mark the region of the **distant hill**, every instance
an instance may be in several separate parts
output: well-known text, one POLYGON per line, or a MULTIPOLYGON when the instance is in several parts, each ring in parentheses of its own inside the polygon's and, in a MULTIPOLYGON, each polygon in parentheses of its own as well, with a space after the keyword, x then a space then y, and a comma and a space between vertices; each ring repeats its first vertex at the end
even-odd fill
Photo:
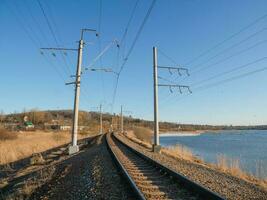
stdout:
MULTIPOLYGON (((38 127, 41 128, 46 123, 57 123, 67 125, 71 125, 72 119, 72 110, 49 110, 43 111, 35 110, 31 110, 20 113, 16 113, 4 115, 0 115, 0 123, 24 123, 24 117, 27 116, 27 119, 32 122, 38 127)), ((249 126, 224 126, 202 125, 188 124, 184 124, 165 122, 160 122, 160 131, 184 131, 207 130, 267 130, 267 125, 249 126)), ((79 126, 90 126, 99 127, 99 120, 100 116, 98 112, 79 111, 79 126)), ((153 121, 136 118, 129 116, 124 116, 124 128, 130 129, 136 126, 146 127, 148 128, 153 129, 153 121)), ((113 123, 113 129, 119 129, 120 123, 120 116, 116 114, 107 113, 103 113, 103 124, 105 129, 109 128, 111 123, 113 123)))

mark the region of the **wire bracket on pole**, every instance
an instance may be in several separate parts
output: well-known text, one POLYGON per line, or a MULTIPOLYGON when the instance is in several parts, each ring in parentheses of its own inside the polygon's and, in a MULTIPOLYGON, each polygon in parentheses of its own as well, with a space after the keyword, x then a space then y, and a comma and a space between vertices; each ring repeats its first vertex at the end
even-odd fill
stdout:
POLYGON ((78 51, 78 49, 72 48, 40 48, 40 50, 53 50, 66 51, 78 51))
MULTIPOLYGON (((72 82, 68 82, 64 84, 66 85, 69 85, 76 84, 76 81, 72 82)), ((82 82, 78 81, 77 84, 80 84, 82 82)))
POLYGON ((119 73, 110 68, 86 68, 86 70, 95 71, 93 72, 101 71, 107 73, 113 73, 118 76, 119 74, 119 73))
POLYGON ((158 84, 159 87, 169 87, 170 92, 173 93, 173 88, 178 88, 180 93, 181 93, 182 95, 183 91, 182 89, 186 89, 191 95, 192 92, 189 86, 184 85, 172 84, 158 84))
POLYGON ((187 76, 190 76, 189 72, 187 68, 179 67, 164 66, 158 66, 159 69, 168 69, 169 72, 172 76, 173 72, 172 70, 177 70, 177 71, 180 77, 181 76, 184 75, 180 72, 183 71, 185 72, 187 76))

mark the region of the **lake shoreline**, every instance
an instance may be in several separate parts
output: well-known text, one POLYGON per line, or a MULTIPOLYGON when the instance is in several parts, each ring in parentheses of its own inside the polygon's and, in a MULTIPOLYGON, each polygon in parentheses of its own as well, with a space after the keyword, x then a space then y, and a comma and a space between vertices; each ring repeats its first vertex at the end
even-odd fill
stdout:
MULTIPOLYGON (((211 132, 211 130, 196 130, 194 131, 168 131, 160 132, 160 134, 165 135, 170 135, 168 134, 173 135, 184 135, 182 134, 186 135, 190 134, 195 135, 203 134, 209 132, 211 132)), ((213 132, 215 132, 214 130, 213 132)), ((216 131, 217 133, 217 130, 216 131)))
POLYGON ((267 131, 244 130, 240 131, 228 131, 222 130, 224 131, 218 131, 214 133, 213 131, 189 132, 180 132, 176 133, 172 132, 161 134, 160 137, 161 145, 167 147, 173 147, 178 144, 188 148, 192 151, 195 156, 199 157, 209 163, 217 164, 215 163, 218 162, 219 156, 224 156, 226 162, 236 162, 236 164, 246 172, 258 178, 267 179, 267 168, 263 167, 267 164, 267 157, 262 155, 262 152, 266 152, 264 140, 267 136, 267 131))
POLYGON ((151 152, 152 144, 143 141, 133 136, 129 136, 128 134, 118 134, 117 136, 129 145, 141 152, 154 159, 165 164, 169 167, 187 177, 218 193, 227 198, 228 199, 249 199, 248 197, 254 196, 258 199, 265 199, 266 193, 266 182, 245 174, 239 174, 229 169, 220 168, 220 165, 212 165, 203 161, 195 160, 194 157, 190 160, 191 159, 185 159, 184 155, 174 154, 169 152, 170 149, 163 147, 161 154, 156 154, 151 152), (224 187, 220 186, 224 185, 224 187))

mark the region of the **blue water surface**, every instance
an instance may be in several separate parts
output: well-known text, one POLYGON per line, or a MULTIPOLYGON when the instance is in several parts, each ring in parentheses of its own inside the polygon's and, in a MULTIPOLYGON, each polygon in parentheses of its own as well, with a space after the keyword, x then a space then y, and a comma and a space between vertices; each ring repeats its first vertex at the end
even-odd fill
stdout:
POLYGON ((209 132, 205 133, 195 136, 160 136, 160 142, 162 146, 173 146, 177 144, 183 145, 191 149, 195 155, 203 159, 207 162, 216 163, 218 155, 224 155, 232 159, 239 159, 240 167, 247 172, 261 178, 267 178, 267 130, 245 130, 239 131, 235 130, 233 131, 229 131, 209 132))

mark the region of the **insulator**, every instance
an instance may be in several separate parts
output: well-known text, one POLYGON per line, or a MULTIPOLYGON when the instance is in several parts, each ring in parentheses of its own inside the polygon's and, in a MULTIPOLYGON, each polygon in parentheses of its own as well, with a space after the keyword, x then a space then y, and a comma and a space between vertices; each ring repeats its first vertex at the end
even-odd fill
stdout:
POLYGON ((186 70, 187 76, 190 76, 188 69, 186 70))
POLYGON ((171 85, 170 87, 169 85, 169 89, 172 94, 173 92, 171 85))
POLYGON ((170 68, 168 68, 170 74, 172 75, 173 74, 170 68))
POLYGON ((191 93, 192 95, 192 92, 188 86, 187 88, 190 94, 191 93))
POLYGON ((183 75, 181 74, 179 69, 177 69, 179 76, 183 75))
POLYGON ((182 93, 182 91, 180 86, 179 85, 179 91, 181 95, 182 93))
POLYGON ((56 57, 56 55, 53 51, 52 54, 52 56, 56 57))

